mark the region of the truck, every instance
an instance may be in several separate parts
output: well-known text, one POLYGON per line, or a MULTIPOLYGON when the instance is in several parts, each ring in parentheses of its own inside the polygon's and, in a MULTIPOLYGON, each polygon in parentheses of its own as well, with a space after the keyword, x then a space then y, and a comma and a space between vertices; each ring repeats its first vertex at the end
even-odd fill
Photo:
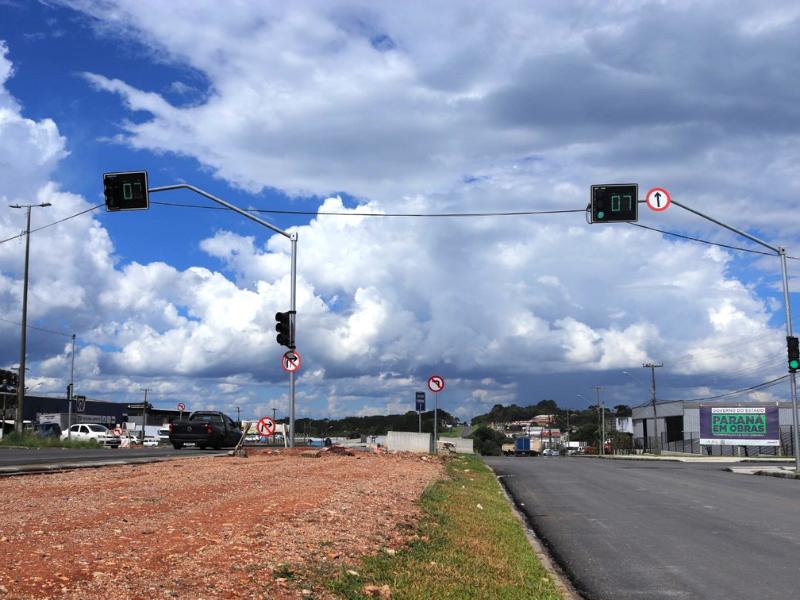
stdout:
POLYGON ((203 449, 210 447, 216 449, 236 446, 242 435, 242 430, 239 424, 223 413, 216 411, 197 411, 190 414, 188 419, 173 421, 169 426, 169 441, 176 450, 182 448, 185 444, 192 443, 198 448, 203 449))
POLYGON ((509 456, 532 456, 531 441, 529 437, 516 437, 513 444, 507 443, 502 445, 501 449, 504 455, 509 456))

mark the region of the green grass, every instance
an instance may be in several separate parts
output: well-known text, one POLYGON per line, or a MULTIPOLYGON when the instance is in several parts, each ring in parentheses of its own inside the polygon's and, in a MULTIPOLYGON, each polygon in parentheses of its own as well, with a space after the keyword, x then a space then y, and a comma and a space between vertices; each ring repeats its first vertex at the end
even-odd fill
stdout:
POLYGON ((59 447, 72 448, 100 448, 99 444, 93 440, 62 440, 57 437, 45 437, 29 434, 20 434, 13 432, 4 436, 0 442, 0 446, 13 446, 45 448, 59 447))
POLYGON ((452 428, 448 430, 440 431, 438 432, 440 438, 445 437, 457 437, 455 438, 467 437, 472 434, 477 430, 479 426, 477 425, 470 426, 470 430, 466 437, 463 434, 463 427, 459 425, 452 428))
POLYGON ((555 600, 561 598, 550 576, 535 556, 519 522, 513 513, 494 475, 478 456, 458 456, 447 464, 449 478, 436 483, 425 492, 421 501, 423 516, 418 533, 420 538, 392 556, 384 552, 364 559, 361 564, 345 566, 337 573, 319 573, 312 577, 342 598, 359 600, 367 598, 362 591, 365 585, 390 585, 393 600, 467 600, 471 599, 526 600, 555 600), (347 574, 348 570, 356 571, 358 575, 347 574))

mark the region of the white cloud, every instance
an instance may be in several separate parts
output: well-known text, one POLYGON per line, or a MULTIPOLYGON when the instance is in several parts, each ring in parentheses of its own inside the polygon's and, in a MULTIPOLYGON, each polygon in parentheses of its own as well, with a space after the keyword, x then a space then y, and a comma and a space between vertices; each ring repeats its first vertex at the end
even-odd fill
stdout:
MULTIPOLYGON (((679 64, 676 47, 666 42, 623 50, 609 42, 627 34, 639 41, 642 28, 659 15, 669 32, 678 26, 680 10, 666 5, 553 5, 532 11, 527 3, 411 4, 396 7, 353 2, 306 2, 283 6, 239 4, 220 11, 218 3, 173 2, 156 5, 133 2, 69 2, 93 17, 98 28, 120 36, 122 23, 133 27, 157 59, 191 67, 209 81, 203 100, 180 107, 155 91, 138 88, 114 72, 84 74, 91 87, 120 97, 133 117, 121 125, 121 139, 138 149, 193 157, 229 184, 253 191, 268 187, 325 197, 319 209, 351 216, 314 218, 298 232, 298 338, 305 362, 300 393, 304 406, 338 415, 402 410, 430 370, 442 370, 451 382, 444 397, 459 417, 498 402, 539 400, 516 382, 526 377, 618 370, 661 359, 682 375, 724 374, 730 366, 718 348, 760 340, 737 364, 754 376, 769 369, 782 335, 769 321, 780 307, 740 280, 748 276, 725 250, 671 241, 632 226, 585 226, 582 214, 472 219, 394 219, 369 213, 582 208, 591 182, 618 179, 673 183, 676 199, 797 240, 792 196, 799 186, 793 163, 799 149, 795 130, 776 131, 773 119, 793 116, 792 90, 769 79, 773 115, 756 118, 746 73, 737 70, 720 80, 700 52, 679 64), (770 175, 777 198, 763 202, 763 174, 770 175), (346 208, 339 191, 361 199, 358 208, 346 208)), ((96 219, 86 215, 49 231, 49 248, 33 245, 32 316, 50 322, 68 322, 85 338, 75 365, 87 389, 135 395, 146 377, 161 396, 196 397, 193 406, 245 404, 258 411, 287 404, 273 328, 275 311, 288 308, 289 245, 283 236, 259 237, 218 230, 199 244, 209 263, 181 269, 163 262, 118 264, 109 234, 96 219), (210 399, 204 381, 223 381, 210 399)), ((52 121, 26 119, 18 102, 0 85, 0 169, 21 176, 6 200, 34 197, 54 203, 35 217, 55 220, 89 207, 85 200, 60 190, 51 173, 65 153, 65 141, 52 121)), ((691 27, 711 27, 725 49, 753 49, 753 69, 780 55, 786 18, 738 12, 716 22, 700 9, 691 27), (750 46, 753 37, 774 54, 750 46)), ((0 301, 5 315, 16 315, 20 285, 19 243, 0 244, 0 301)), ((60 340, 40 349, 41 371, 55 380, 66 367, 68 350, 60 340)), ((7 238, 19 232, 21 213, 3 212, 0 231, 7 238)), ((663 222, 684 227, 691 221, 672 209, 663 222)), ((2 48, 0 84, 13 70, 2 48)), ((188 84, 173 80, 168 91, 182 93, 188 84)), ((712 231, 696 220, 691 228, 712 231)))

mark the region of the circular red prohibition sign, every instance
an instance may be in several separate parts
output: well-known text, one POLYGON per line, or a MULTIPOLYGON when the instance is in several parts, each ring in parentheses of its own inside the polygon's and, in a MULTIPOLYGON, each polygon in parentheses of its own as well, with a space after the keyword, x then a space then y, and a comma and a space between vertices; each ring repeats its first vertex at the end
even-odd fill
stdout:
POLYGON ((437 393, 443 390, 445 386, 445 381, 443 377, 436 375, 434 375, 429 378, 428 383, 428 387, 432 392, 437 393))
POLYGON ((268 417, 264 417, 258 422, 257 426, 257 430, 260 436, 267 437, 273 435, 275 430, 275 423, 268 417))
POLYGON ((299 370, 302 363, 302 358, 297 350, 289 350, 282 355, 281 362, 282 369, 288 372, 296 372, 299 370))

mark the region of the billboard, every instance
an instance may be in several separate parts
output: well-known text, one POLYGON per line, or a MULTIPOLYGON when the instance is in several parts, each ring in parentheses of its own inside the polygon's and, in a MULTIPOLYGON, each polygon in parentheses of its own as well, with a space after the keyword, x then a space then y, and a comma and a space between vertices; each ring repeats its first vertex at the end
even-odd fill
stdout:
POLYGON ((741 445, 776 446, 780 445, 779 436, 779 412, 777 406, 747 407, 700 406, 700 445, 741 445))

